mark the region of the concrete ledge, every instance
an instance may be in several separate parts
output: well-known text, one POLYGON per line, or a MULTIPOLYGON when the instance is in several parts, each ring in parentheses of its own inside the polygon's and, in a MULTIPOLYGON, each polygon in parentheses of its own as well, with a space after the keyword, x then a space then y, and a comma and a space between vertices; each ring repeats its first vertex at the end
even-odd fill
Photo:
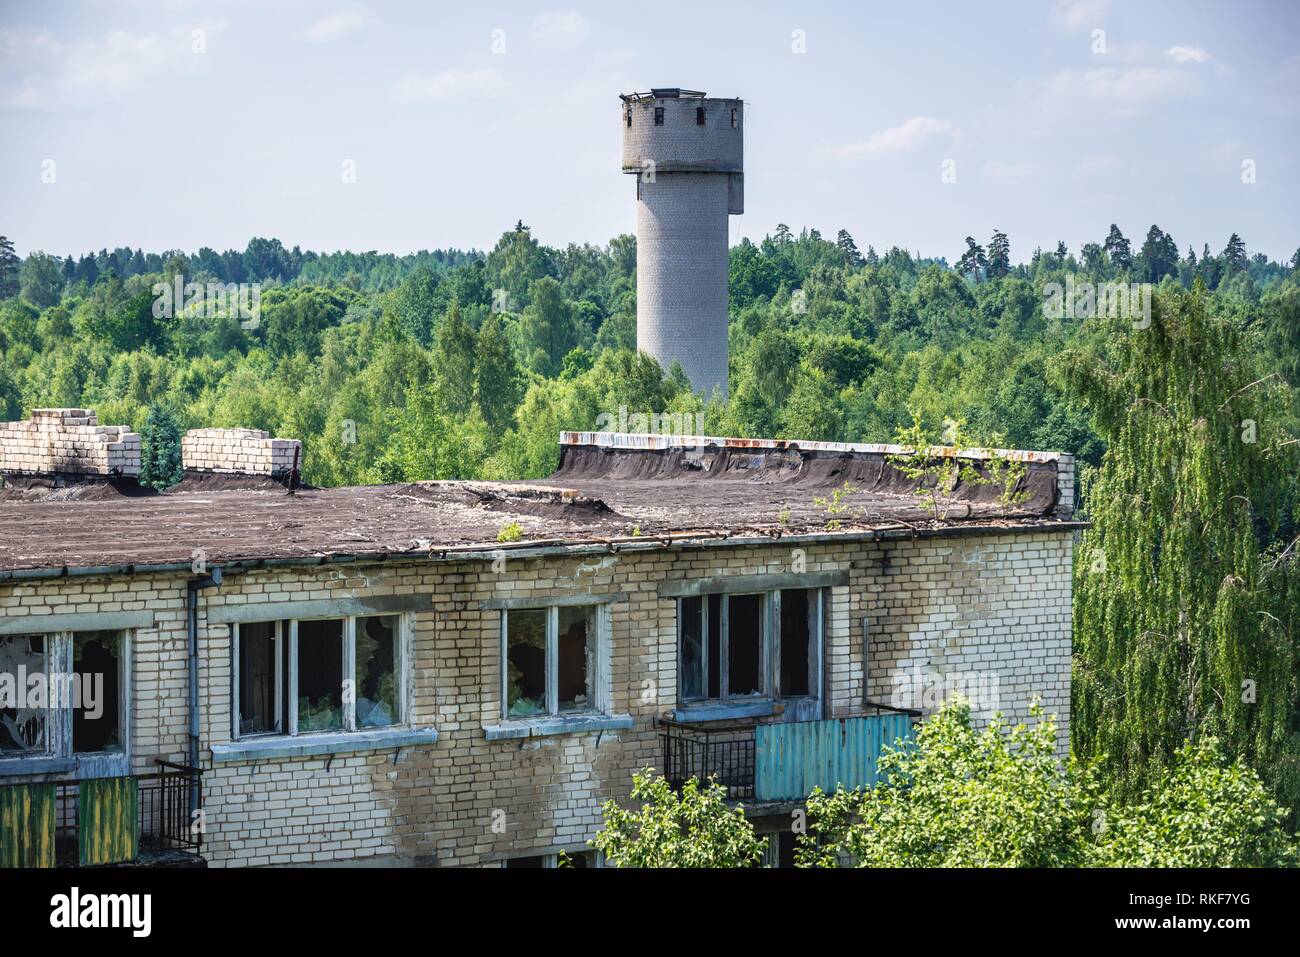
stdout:
POLYGON ((671 713, 672 720, 681 723, 700 723, 770 716, 778 713, 777 704, 771 700, 754 701, 730 704, 718 703, 674 709, 671 713))
POLYGON ((349 732, 314 733, 295 736, 280 736, 250 739, 211 745, 213 763, 224 763, 277 758, 296 758, 370 750, 377 750, 435 743, 438 739, 438 732, 431 728, 399 728, 349 732))
POLYGON ((780 573, 748 576, 728 575, 680 580, 668 580, 660 583, 658 591, 659 597, 694 597, 709 594, 756 592, 784 589, 798 589, 843 586, 849 583, 849 573, 846 569, 807 573, 780 573))
POLYGON ((633 728, 634 722, 632 716, 627 714, 612 715, 589 715, 553 716, 504 722, 483 727, 486 740, 504 740, 609 730, 621 730, 633 728))
POLYGON ((113 631, 154 628, 156 614, 150 610, 122 612, 58 613, 43 615, 18 614, 12 617, 0 616, 0 636, 34 634, 50 634, 73 631, 113 631))

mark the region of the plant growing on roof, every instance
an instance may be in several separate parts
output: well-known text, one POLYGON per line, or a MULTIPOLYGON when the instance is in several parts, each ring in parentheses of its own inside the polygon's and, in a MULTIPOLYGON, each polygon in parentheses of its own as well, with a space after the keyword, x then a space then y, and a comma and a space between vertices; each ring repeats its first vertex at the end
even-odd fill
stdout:
POLYGON ((964 421, 950 420, 943 435, 948 444, 942 448, 933 444, 931 435, 924 426, 919 411, 913 410, 913 425, 898 430, 894 443, 902 447, 902 452, 888 456, 888 462, 919 483, 913 494, 920 500, 919 506, 939 521, 945 521, 957 499, 957 491, 960 486, 989 484, 990 479, 982 474, 970 459, 960 458, 960 452, 971 445, 964 433, 964 421))
POLYGON ((988 482, 994 486, 998 493, 997 504, 1004 517, 1016 506, 1027 500, 1030 495, 1030 489, 1021 487, 1029 467, 1025 463, 1011 459, 1000 447, 1007 442, 1002 434, 998 434, 993 437, 993 447, 982 450, 985 456, 984 465, 988 482))
MULTIPOLYGON (((845 504, 845 499, 849 496, 857 493, 859 489, 845 482, 842 487, 835 489, 829 499, 823 496, 815 496, 813 502, 817 507, 825 509, 828 515, 835 516, 847 514, 854 519, 861 517, 861 511, 845 504)), ((826 526, 830 530, 836 530, 842 526, 843 521, 837 517, 827 521, 826 526)), ((783 524, 788 521, 789 515, 788 507, 784 512, 783 524)))
POLYGON ((498 532, 497 541, 503 543, 517 541, 521 539, 523 534, 522 526, 517 522, 510 522, 503 526, 498 532))

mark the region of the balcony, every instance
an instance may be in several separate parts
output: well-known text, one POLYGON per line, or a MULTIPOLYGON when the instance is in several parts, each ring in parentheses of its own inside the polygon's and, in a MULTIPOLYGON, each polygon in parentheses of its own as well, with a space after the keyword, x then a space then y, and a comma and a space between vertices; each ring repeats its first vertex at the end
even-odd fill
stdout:
POLYGON ((162 866, 204 866, 199 854, 202 840, 202 823, 191 815, 190 807, 202 807, 201 770, 158 760, 156 773, 134 776, 0 786, 0 867, 39 867, 113 865, 162 866))
POLYGON ((763 804, 802 802, 816 786, 830 793, 840 786, 850 789, 877 783, 878 761, 885 746, 912 737, 914 720, 920 713, 872 704, 873 714, 848 718, 790 722, 769 721, 689 723, 660 719, 664 774, 670 786, 678 789, 693 776, 703 780, 713 775, 726 791, 729 800, 763 804))

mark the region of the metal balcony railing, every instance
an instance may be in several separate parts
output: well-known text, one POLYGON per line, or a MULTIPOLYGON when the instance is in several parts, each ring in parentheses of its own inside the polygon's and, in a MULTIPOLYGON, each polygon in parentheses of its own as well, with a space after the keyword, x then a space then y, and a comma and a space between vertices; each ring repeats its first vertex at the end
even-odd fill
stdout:
POLYGON ((703 781, 713 776, 725 790, 728 800, 758 803, 801 801, 817 786, 828 792, 842 786, 848 789, 876 784, 878 777, 878 762, 884 748, 911 738, 914 721, 920 713, 869 702, 870 715, 814 721, 782 722, 772 720, 692 723, 660 718, 664 778, 677 790, 693 777, 703 781))

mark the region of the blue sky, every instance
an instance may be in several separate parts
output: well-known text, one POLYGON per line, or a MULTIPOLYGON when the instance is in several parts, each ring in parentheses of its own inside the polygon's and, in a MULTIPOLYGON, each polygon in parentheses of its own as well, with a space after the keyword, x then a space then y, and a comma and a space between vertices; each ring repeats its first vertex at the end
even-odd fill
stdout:
POLYGON ((673 85, 746 98, 746 215, 732 218, 731 239, 760 238, 778 223, 852 232, 861 248, 899 246, 955 261, 969 233, 984 243, 995 226, 1010 234, 1014 260, 1026 260, 1034 247, 1101 241, 1113 220, 1136 242, 1156 222, 1179 242, 1220 251, 1234 229, 1253 251, 1288 259, 1300 243, 1300 4, 1286 0, 1224 3, 1087 0, 996 3, 701 3, 691 5, 504 3, 126 1, 115 3, 6 2, 0 12, 0 229, 25 253, 37 248, 60 254, 125 245, 153 250, 239 247, 256 234, 319 250, 487 248, 520 217, 547 243, 601 242, 634 228, 633 183, 619 173, 619 92, 673 85), (1253 161, 1254 183, 1242 182, 1245 162, 1253 161), (957 181, 943 182, 946 160, 957 181))

